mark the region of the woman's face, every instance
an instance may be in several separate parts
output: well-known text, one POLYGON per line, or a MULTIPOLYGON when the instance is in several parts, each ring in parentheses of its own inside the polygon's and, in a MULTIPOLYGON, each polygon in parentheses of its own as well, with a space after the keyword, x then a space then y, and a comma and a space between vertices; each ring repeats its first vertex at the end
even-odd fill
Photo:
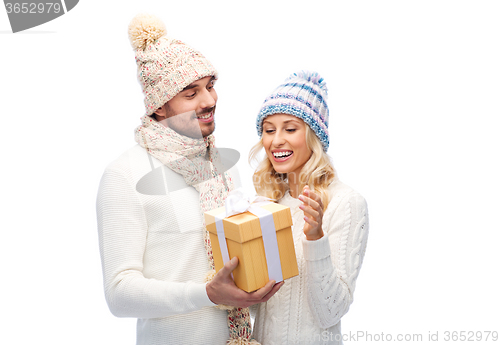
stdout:
POLYGON ((275 114, 265 118, 263 122, 263 133, 262 137, 263 143, 266 153, 274 168, 279 173, 294 173, 298 175, 304 165, 309 159, 312 153, 306 142, 306 125, 303 120, 291 115, 285 114, 275 114))

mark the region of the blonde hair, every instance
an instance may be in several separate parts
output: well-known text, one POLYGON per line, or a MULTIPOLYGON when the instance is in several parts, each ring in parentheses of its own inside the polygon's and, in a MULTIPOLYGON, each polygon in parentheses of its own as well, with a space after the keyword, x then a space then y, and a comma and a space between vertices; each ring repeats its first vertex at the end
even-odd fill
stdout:
MULTIPOLYGON (((319 195, 323 204, 324 210, 328 206, 329 200, 327 189, 329 185, 335 178, 335 172, 328 156, 323 150, 322 144, 312 129, 306 124, 306 143, 312 154, 301 170, 299 177, 299 189, 302 190, 306 184, 310 189, 319 195)), ((275 171, 270 160, 266 155, 257 167, 253 175, 253 181, 256 193, 277 200, 282 198, 289 189, 286 172, 282 174, 275 171)), ((249 162, 258 160, 257 156, 263 148, 262 138, 257 144, 252 147, 249 154, 249 162)))

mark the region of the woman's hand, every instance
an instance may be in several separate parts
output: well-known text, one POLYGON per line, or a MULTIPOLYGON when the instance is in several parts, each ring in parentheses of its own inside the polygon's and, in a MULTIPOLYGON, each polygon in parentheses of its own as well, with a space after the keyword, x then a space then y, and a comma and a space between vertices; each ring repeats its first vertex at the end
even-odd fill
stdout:
POLYGON ((304 212, 305 218, 304 216, 305 224, 303 230, 307 240, 317 240, 323 237, 324 234, 322 228, 323 206, 322 202, 319 196, 309 189, 310 188, 306 185, 298 199, 305 203, 298 207, 304 212))

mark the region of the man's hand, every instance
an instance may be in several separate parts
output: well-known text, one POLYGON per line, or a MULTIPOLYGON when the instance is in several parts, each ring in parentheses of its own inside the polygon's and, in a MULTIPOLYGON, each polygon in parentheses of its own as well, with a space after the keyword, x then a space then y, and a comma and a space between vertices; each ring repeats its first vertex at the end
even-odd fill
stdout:
POLYGON ((257 303, 266 302, 270 298, 280 289, 284 282, 277 283, 276 285, 274 280, 268 282, 265 286, 260 289, 250 293, 248 293, 238 288, 235 284, 231 276, 231 272, 238 266, 238 258, 234 257, 226 263, 223 267, 206 286, 207 294, 212 303, 245 308, 257 303))

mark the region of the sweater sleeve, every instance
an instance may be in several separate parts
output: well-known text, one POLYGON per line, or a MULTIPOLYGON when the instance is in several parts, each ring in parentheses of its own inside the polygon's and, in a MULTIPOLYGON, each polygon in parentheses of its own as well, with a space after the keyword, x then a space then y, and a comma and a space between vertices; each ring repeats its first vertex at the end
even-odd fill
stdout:
POLYGON ((146 243, 148 228, 143 207, 135 191, 133 183, 119 171, 107 169, 102 177, 97 198, 97 213, 99 240, 105 295, 108 306, 113 315, 120 317, 151 318, 167 317, 171 315, 188 313, 206 306, 214 305, 209 299, 206 292, 205 284, 172 282, 146 278, 143 274, 143 259, 146 243))
POLYGON ((336 209, 326 211, 323 218, 323 225, 324 235, 321 239, 314 241, 307 241, 304 236, 303 243, 304 255, 306 262, 306 276, 307 296, 310 309, 316 321, 321 328, 328 328, 338 323, 342 316, 346 314, 352 302, 356 279, 359 273, 365 252, 368 234, 368 214, 366 202, 362 196, 353 191, 344 197, 336 209))

